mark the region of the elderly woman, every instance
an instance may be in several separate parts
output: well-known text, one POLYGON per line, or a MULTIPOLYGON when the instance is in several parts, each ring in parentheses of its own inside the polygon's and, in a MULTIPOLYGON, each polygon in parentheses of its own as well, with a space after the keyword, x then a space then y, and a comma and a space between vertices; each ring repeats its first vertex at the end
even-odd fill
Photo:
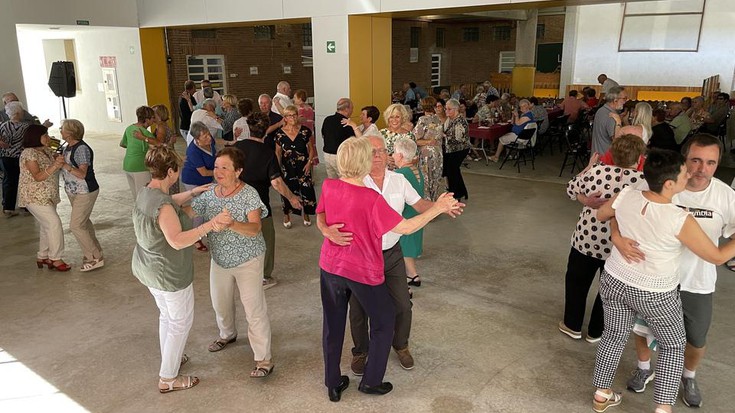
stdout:
MULTIPOLYGON (((409 139, 404 138, 396 141, 393 156, 397 169, 394 171, 403 175, 411 185, 416 192, 420 194, 424 193, 425 185, 424 177, 418 166, 418 160, 416 156, 417 144, 409 139)), ((400 241, 401 249, 403 253, 406 270, 406 275, 409 286, 421 286, 421 280, 416 267, 416 259, 421 256, 423 243, 423 228, 411 234, 401 236, 400 241)), ((404 219, 408 219, 412 218, 418 214, 416 210, 409 205, 405 205, 402 215, 404 219)))
POLYGON ((250 133, 247 121, 248 117, 253 113, 253 103, 251 99, 245 98, 238 100, 237 105, 238 111, 241 116, 233 123, 233 137, 235 141, 240 141, 250 137, 250 133))
POLYGON ((519 102, 520 112, 513 110, 511 119, 512 127, 511 132, 505 134, 499 138, 498 146, 495 154, 489 158, 492 162, 497 162, 503 150, 504 146, 516 141, 521 132, 524 130, 527 124, 534 121, 534 118, 531 105, 529 101, 525 99, 521 99, 519 102))
POLYGON ((94 226, 90 217, 99 193, 99 187, 93 167, 94 153, 92 149, 83 139, 85 130, 83 125, 80 121, 73 119, 62 120, 61 135, 66 143, 63 153, 64 164, 62 175, 64 179, 64 188, 71 205, 70 229, 77 241, 83 253, 83 261, 80 271, 87 272, 104 266, 102 248, 96 236, 94 226))
POLYGON ((56 209, 56 205, 60 202, 59 191, 59 171, 64 165, 63 157, 55 155, 54 151, 48 147, 50 139, 47 133, 47 128, 41 125, 29 125, 25 130, 23 137, 23 145, 24 149, 20 156, 20 173, 18 189, 18 204, 22 207, 26 207, 38 222, 40 227, 39 248, 37 255, 37 267, 42 268, 45 264, 50 269, 60 271, 67 271, 72 268, 62 260, 64 249, 64 240, 62 224, 56 209))
POLYGON ((235 122, 242 116, 238 110, 237 106, 238 102, 236 96, 230 94, 226 94, 221 97, 223 101, 222 106, 223 113, 222 118, 222 124, 223 133, 222 138, 226 141, 234 141, 234 136, 233 127, 235 122))
MULTIPOLYGON (((643 180, 643 174, 637 170, 638 159, 647 149, 639 137, 632 135, 625 135, 614 140, 611 149, 613 165, 598 164, 586 169, 571 180, 567 187, 567 195, 574 200, 578 200, 584 204, 572 237, 565 279, 565 304, 563 321, 559 322, 559 331, 578 341, 582 336, 582 328, 589 290, 597 272, 602 271, 612 248, 609 223, 597 221, 595 210, 597 206, 588 201, 589 197, 598 198, 603 201, 610 198, 629 185, 635 185, 643 180)), ((603 331, 603 319, 602 302, 598 293, 594 303, 585 340, 592 343, 599 341, 603 331)))
POLYGON ((0 165, 3 171, 2 188, 2 195, 3 213, 5 217, 17 216, 16 207, 20 169, 19 160, 23 147, 23 137, 26 129, 30 124, 23 121, 25 110, 20 102, 8 102, 5 106, 5 111, 10 119, 0 124, 0 165))
POLYGON ((645 321, 657 340, 660 349, 656 374, 654 398, 657 413, 669 413, 677 398, 684 362, 684 352, 686 341, 681 300, 678 289, 679 281, 679 261, 685 247, 704 260, 719 265, 735 256, 735 241, 716 247, 690 213, 672 203, 672 196, 685 190, 689 176, 683 155, 674 151, 652 150, 648 154, 644 168, 645 177, 649 190, 639 191, 631 187, 625 188, 597 211, 597 219, 603 222, 615 217, 621 236, 636 241, 645 257, 645 261, 629 262, 615 243, 600 278, 600 294, 604 308, 605 326, 597 352, 593 383, 596 388, 593 400, 593 409, 598 413, 621 403, 623 397, 610 389, 637 314, 645 321))
POLYGON ((357 125, 355 122, 348 118, 344 119, 341 121, 343 125, 348 126, 352 128, 356 137, 369 136, 374 135, 379 137, 380 132, 375 124, 379 118, 380 113, 376 106, 366 106, 361 109, 360 118, 360 125, 357 125))
POLYGON ((306 102, 308 97, 307 92, 303 89, 299 89, 294 92, 293 100, 293 104, 298 108, 298 116, 299 122, 311 130, 313 135, 315 119, 315 114, 313 108, 306 102))
MULTIPOLYGON (((200 122, 192 122, 190 130, 190 135, 194 136, 193 143, 187 146, 186 157, 181 174, 181 179, 187 191, 199 186, 211 183, 213 179, 216 150, 215 143, 207 126, 200 122)), ((208 247, 200 240, 196 242, 197 251, 208 251, 208 247)), ((197 227, 204 221, 200 218, 196 216, 193 220, 193 226, 197 227)))
MULTIPOLYGON (((388 156, 393 154, 394 150, 393 146, 395 141, 402 138, 408 138, 415 141, 415 137, 411 129, 406 127, 410 124, 411 119, 410 114, 403 104, 391 104, 384 112, 384 117, 387 121, 387 127, 380 130, 380 132, 386 143, 386 147, 388 151, 388 156)), ((389 158, 389 168, 393 170, 392 158, 389 158)))
POLYGON ((430 96, 421 99, 420 103, 424 113, 418 120, 413 130, 419 150, 419 167, 425 180, 424 190, 424 197, 428 200, 435 201, 444 189, 442 180, 443 164, 442 148, 443 132, 443 123, 435 112, 438 104, 435 98, 430 96))
POLYGON ((233 221, 226 230, 211 235, 210 293, 219 331, 218 338, 207 347, 210 352, 220 351, 237 339, 234 299, 236 288, 239 293, 248 324, 248 340, 254 354, 255 366, 249 376, 253 378, 262 378, 268 376, 274 368, 271 358, 271 330, 262 282, 266 247, 261 230, 261 219, 268 215, 267 207, 260 199, 257 191, 239 179, 244 167, 244 155, 239 149, 228 147, 218 152, 215 164, 215 177, 218 184, 193 201, 192 208, 197 215, 210 219, 222 213, 229 213, 233 221))
POLYGON ((316 197, 312 180, 313 160, 316 156, 312 133, 310 129, 299 122, 297 106, 289 105, 283 109, 282 113, 286 124, 275 132, 276 150, 276 155, 283 173, 283 178, 290 190, 300 198, 302 210, 294 209, 286 198, 282 196, 283 211, 284 215, 283 224, 287 229, 291 228, 290 213, 302 214, 304 226, 311 226, 309 215, 314 215, 316 207, 316 197))
POLYGON ((686 114, 689 118, 692 126, 692 130, 696 130, 706 123, 711 123, 712 121, 711 115, 707 111, 704 106, 705 106, 705 101, 703 96, 697 96, 691 100, 691 107, 687 110, 686 114))
POLYGON ((162 393, 188 389, 198 384, 200 379, 190 376, 179 376, 179 367, 188 361, 184 349, 193 321, 194 310, 193 275, 193 264, 190 246, 210 231, 221 231, 233 223, 229 213, 224 212, 197 228, 191 229, 190 220, 181 207, 194 196, 207 190, 206 186, 170 196, 169 189, 178 179, 182 161, 173 149, 165 146, 152 147, 147 153, 145 163, 151 173, 152 178, 149 184, 141 189, 132 212, 132 219, 136 237, 136 244, 132 258, 132 272, 141 283, 148 288, 159 309, 159 335, 161 356, 158 389, 162 393))
POLYGON ((444 169, 443 174, 447 179, 448 190, 458 201, 463 198, 468 199, 468 192, 463 179, 460 168, 470 149, 469 132, 469 127, 466 119, 460 116, 459 109, 460 103, 454 99, 450 99, 446 105, 447 120, 444 125, 444 146, 443 163, 444 169))
POLYGON ((176 140, 176 135, 173 129, 168 125, 170 114, 168 109, 164 104, 159 104, 152 107, 154 114, 153 123, 155 126, 155 133, 156 141, 160 144, 171 146, 174 147, 176 140))
POLYGON ((180 116, 179 132, 184 139, 188 134, 191 122, 192 113, 197 103, 194 97, 196 90, 196 86, 194 82, 190 80, 187 80, 184 85, 185 90, 181 94, 178 101, 180 116))
POLYGON ((368 360, 359 389, 363 393, 381 395, 390 392, 393 387, 391 383, 383 381, 393 336, 395 317, 392 300, 385 284, 381 236, 390 231, 400 234, 410 234, 420 229, 441 213, 458 210, 459 203, 446 194, 439 197, 438 201, 426 212, 407 221, 391 208, 380 193, 365 186, 364 179, 372 168, 373 150, 368 139, 352 137, 343 142, 337 150, 337 163, 340 179, 328 179, 324 181, 317 209, 319 227, 325 234, 325 228, 343 225, 343 229, 352 233, 353 237, 349 246, 326 237, 322 246, 319 263, 321 271, 320 280, 323 311, 323 348, 325 363, 325 383, 330 401, 338 402, 341 398, 341 394, 349 386, 349 377, 340 374, 340 364, 348 304, 351 294, 358 299, 370 319, 370 339, 368 360))
POLYGON ((145 164, 145 157, 150 144, 157 144, 156 137, 146 129, 153 124, 155 114, 153 109, 147 106, 141 106, 136 109, 137 122, 127 127, 120 143, 120 146, 126 149, 123 164, 123 170, 125 171, 130 190, 134 201, 137 197, 138 192, 150 182, 151 176, 150 172, 145 164))

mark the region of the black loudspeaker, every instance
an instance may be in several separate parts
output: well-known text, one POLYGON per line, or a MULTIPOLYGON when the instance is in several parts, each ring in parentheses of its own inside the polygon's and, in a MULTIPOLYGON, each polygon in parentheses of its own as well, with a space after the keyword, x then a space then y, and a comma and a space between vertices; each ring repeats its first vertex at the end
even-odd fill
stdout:
POLYGON ((51 89, 56 96, 69 98, 76 96, 76 80, 73 62, 67 61, 58 61, 52 63, 48 84, 51 89))

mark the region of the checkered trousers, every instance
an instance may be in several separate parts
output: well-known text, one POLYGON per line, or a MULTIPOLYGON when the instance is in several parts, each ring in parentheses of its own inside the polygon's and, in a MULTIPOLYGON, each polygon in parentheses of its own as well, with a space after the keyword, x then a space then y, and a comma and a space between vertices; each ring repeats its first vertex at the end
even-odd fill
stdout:
POLYGON ((605 325, 602 337, 598 347, 594 375, 594 385, 598 388, 607 389, 611 388, 614 377, 637 314, 646 321, 659 343, 660 349, 657 365, 654 396, 655 403, 673 405, 676 400, 683 366, 685 343, 686 343, 681 300, 677 289, 667 292, 649 292, 628 285, 603 271, 600 277, 600 293, 603 304, 605 325))

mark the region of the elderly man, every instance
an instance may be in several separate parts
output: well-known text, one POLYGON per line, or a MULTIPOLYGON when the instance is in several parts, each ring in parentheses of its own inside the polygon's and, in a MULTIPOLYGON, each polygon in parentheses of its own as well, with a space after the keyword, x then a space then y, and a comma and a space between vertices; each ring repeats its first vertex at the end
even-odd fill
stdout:
MULTIPOLYGON (((200 82, 200 89, 194 93, 194 97, 197 102, 202 102, 206 99, 204 95, 204 89, 212 87, 211 82, 207 79, 205 79, 200 82)), ((213 98, 217 106, 222 106, 222 99, 219 93, 213 90, 213 98)))
POLYGON ((261 112, 268 115, 270 124, 266 131, 265 142, 271 149, 275 150, 276 145, 275 142, 275 132, 284 125, 283 117, 279 113, 271 111, 272 103, 272 98, 267 94, 261 94, 258 98, 258 104, 261 112))
POLYGON ((216 100, 214 100, 214 96, 215 91, 210 87, 203 88, 203 101, 198 101, 200 102, 194 105, 194 110, 203 108, 204 100, 211 99, 215 104, 215 108, 214 113, 219 117, 224 117, 224 112, 222 108, 221 104, 217 104, 216 100))
POLYGON ((622 125, 621 118, 617 111, 622 110, 625 103, 628 99, 626 91, 620 87, 612 87, 605 96, 605 104, 597 110, 595 115, 592 133, 592 151, 601 154, 606 153, 612 143, 612 139, 622 125))
MULTIPOLYGON (((216 106, 214 99, 207 99, 202 102, 202 108, 193 111, 191 117, 191 123, 200 122, 204 123, 210 131, 212 138, 216 139, 222 137, 222 128, 221 121, 217 116, 215 112, 216 106)), ((186 137, 187 146, 193 141, 194 137, 189 132, 186 137)))
POLYGON ((486 95, 492 95, 500 98, 500 94, 497 88, 493 87, 492 83, 488 80, 483 83, 486 95))
POLYGON ((532 106, 531 111, 533 114, 533 118, 537 123, 539 128, 537 132, 540 134, 544 134, 548 128, 549 124, 548 111, 543 106, 539 105, 539 101, 536 97, 532 97, 528 99, 532 106))
POLYGON ((602 89, 600 95, 601 98, 604 98, 605 95, 610 92, 613 87, 621 87, 615 80, 608 78, 606 74, 600 74, 597 79, 600 84, 602 85, 602 89))
POLYGON ((675 102, 670 105, 668 112, 668 117, 672 120, 668 123, 672 127, 677 145, 681 145, 692 129, 691 122, 684 109, 684 106, 680 103, 675 102))
POLYGON ((277 85, 277 93, 273 96, 270 110, 276 114, 281 115, 282 110, 288 106, 293 104, 291 97, 291 87, 288 81, 280 81, 277 85))
POLYGON ((703 131, 714 135, 718 135, 720 126, 725 120, 729 110, 729 95, 726 93, 718 93, 714 99, 708 110, 708 112, 712 121, 703 125, 703 131))
MULTIPOLYGON (((40 124, 39 120, 34 116, 30 114, 27 110, 23 109, 23 114, 21 122, 25 123, 40 124)), ((11 102, 18 102, 19 100, 17 96, 14 92, 7 92, 2 95, 3 106, 11 102)), ((10 120, 3 107, 3 110, 0 110, 0 123, 10 120)), ((41 124, 49 129, 53 125, 54 124, 47 119, 41 124)))
MULTIPOLYGON (((399 241, 401 235, 389 232, 382 237, 385 283, 393 300, 396 314, 394 336, 392 345, 397 355, 402 368, 409 370, 414 367, 414 360, 409 350, 409 340, 412 318, 412 307, 406 282, 406 269, 399 241)), ((388 156, 384 139, 380 136, 368 136, 373 150, 373 159, 370 174, 363 179, 366 186, 380 193, 396 212, 402 213, 406 204, 410 205, 420 214, 432 207, 433 203, 422 198, 403 175, 387 170, 388 156)), ((350 321, 353 344, 351 369, 355 375, 361 376, 364 371, 368 353, 368 318, 358 300, 353 296, 350 300, 350 321)), ((317 218, 317 225, 324 237, 339 245, 350 245, 351 234, 338 231, 342 224, 326 225, 324 214, 319 214, 317 218)), ((454 217, 461 213, 461 208, 458 212, 449 215, 454 217)))
POLYGON ((347 125, 343 125, 342 121, 349 118, 352 114, 353 110, 353 102, 348 98, 341 98, 337 103, 336 113, 325 118, 323 122, 321 131, 324 144, 323 149, 327 175, 328 178, 339 178, 336 162, 336 155, 338 147, 347 139, 355 135, 354 130, 347 125))
MULTIPOLYGON (((673 200, 675 204, 688 210, 716 246, 720 237, 735 238, 735 191, 729 186, 713 176, 717 168, 723 152, 723 146, 717 138, 706 134, 696 134, 686 143, 682 150, 686 158, 686 164, 690 177, 684 191, 674 196, 673 200)), ((702 403, 702 397, 694 375, 705 353, 706 338, 711 323, 713 308, 713 296, 717 279, 716 266, 701 259, 686 248, 681 256, 679 271, 681 277, 680 290, 687 344, 686 343, 683 377, 681 378, 682 398, 686 406, 699 407, 702 403)), ((650 364, 651 351, 648 347, 645 337, 636 336, 636 348, 638 356, 638 365, 627 385, 629 389, 638 392, 644 392, 646 386, 655 376, 650 364)), ((612 239, 616 246, 626 256, 637 262, 646 259, 633 240, 625 239, 613 228, 612 239)))

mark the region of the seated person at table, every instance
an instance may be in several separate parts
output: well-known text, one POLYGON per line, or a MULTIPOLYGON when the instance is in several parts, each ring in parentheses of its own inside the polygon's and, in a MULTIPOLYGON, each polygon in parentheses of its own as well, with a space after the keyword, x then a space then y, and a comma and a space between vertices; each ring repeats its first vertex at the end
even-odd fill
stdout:
POLYGON ((500 137, 496 154, 489 158, 493 162, 497 162, 504 147, 504 146, 514 142, 525 128, 527 124, 534 121, 534 116, 531 110, 531 103, 525 99, 519 101, 520 113, 515 111, 512 112, 512 131, 500 137))
POLYGON ((706 123, 702 128, 704 132, 716 135, 718 134, 720 125, 725 121, 729 110, 729 95, 726 93, 719 93, 709 108, 708 112, 712 121, 711 123, 706 123))
POLYGON ((576 122, 581 110, 586 109, 590 109, 583 99, 578 99, 578 92, 575 90, 571 90, 568 95, 561 103, 559 107, 564 110, 564 116, 568 116, 567 123, 572 123, 576 122))
POLYGON ((648 143, 649 148, 667 149, 677 151, 678 149, 678 145, 675 138, 674 130, 669 124, 665 122, 666 111, 662 109, 657 109, 653 111, 652 126, 652 135, 648 143))
POLYGON ((532 104, 531 111, 534 115, 534 119, 537 123, 538 127, 538 133, 541 134, 545 133, 549 126, 548 112, 544 106, 540 105, 537 97, 532 97, 528 100, 532 104))
POLYGON ((585 103, 591 108, 595 108, 599 105, 599 100, 596 96, 596 92, 594 88, 590 88, 586 90, 586 93, 584 99, 585 103))
POLYGON ((493 95, 487 95, 485 99, 485 103, 478 111, 472 120, 472 122, 476 123, 489 120, 495 117, 498 111, 500 103, 500 97, 493 95))
MULTIPOLYGON (((669 124, 674 131, 674 135, 677 145, 681 145, 686 137, 688 136, 692 129, 692 125, 685 109, 685 104, 681 103, 674 103, 669 106, 668 116, 670 119, 669 124)), ((683 101, 689 98, 683 98, 682 101, 683 101)))

